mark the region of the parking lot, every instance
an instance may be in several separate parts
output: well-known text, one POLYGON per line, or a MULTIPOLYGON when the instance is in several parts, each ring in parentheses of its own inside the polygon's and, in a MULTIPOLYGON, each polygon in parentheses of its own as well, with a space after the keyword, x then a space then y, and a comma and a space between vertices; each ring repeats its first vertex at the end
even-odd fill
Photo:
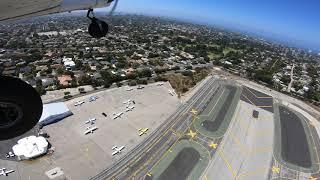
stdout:
POLYGON ((55 153, 31 161, 19 162, 6 161, 0 160, 0 166, 15 170, 15 172, 10 174, 7 179, 46 179, 44 172, 56 167, 60 167, 68 178, 80 180, 90 178, 104 169, 110 166, 127 152, 137 145, 170 116, 176 109, 180 103, 179 99, 175 96, 171 96, 167 90, 172 88, 167 82, 162 86, 157 86, 153 84, 147 86, 139 91, 135 86, 132 91, 126 91, 127 87, 112 89, 94 94, 99 97, 96 101, 88 102, 89 98, 92 94, 65 102, 68 108, 75 114, 57 123, 44 127, 44 131, 50 135, 49 141, 55 149, 55 153), (84 123, 90 118, 96 118, 96 124, 92 125, 99 127, 94 133, 86 135, 84 133, 88 125, 84 123), (133 111, 125 112, 125 104, 122 103, 129 99, 135 100, 133 111), (120 155, 111 156, 113 146, 126 146, 120 155), (146 135, 139 137, 138 128, 150 128, 146 135), (124 112, 121 118, 113 119, 113 113, 118 113, 122 111, 124 112), (80 100, 86 101, 80 106, 74 106, 75 103, 80 100), (102 116, 102 112, 106 113, 107 117, 102 116))

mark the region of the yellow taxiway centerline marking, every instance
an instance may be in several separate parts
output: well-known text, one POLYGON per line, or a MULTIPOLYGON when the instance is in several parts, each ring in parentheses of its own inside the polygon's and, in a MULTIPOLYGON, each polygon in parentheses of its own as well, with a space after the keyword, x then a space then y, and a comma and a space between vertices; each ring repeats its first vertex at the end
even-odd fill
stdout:
POLYGON ((269 168, 264 168, 266 167, 255 170, 246 172, 239 174, 236 178, 236 180, 239 180, 241 178, 250 176, 254 175, 259 174, 267 170, 269 168))
MULTIPOLYGON (((159 142, 163 136, 169 132, 170 130, 170 128, 169 128, 167 129, 166 129, 165 133, 158 137, 156 142, 153 142, 150 146, 149 144, 147 152, 149 152, 155 144, 159 142)), ((186 112, 182 114, 178 117, 176 119, 171 127, 175 126, 184 115, 188 113, 186 112)), ((128 164, 132 164, 137 162, 137 160, 135 159, 141 159, 141 157, 137 157, 137 158, 130 160, 128 163, 128 164)), ((118 174, 121 170, 122 171, 124 170, 120 168, 120 169, 115 172, 114 174, 118 174)), ((202 96, 198 96, 195 101, 192 102, 194 103, 202 96)), ((172 146, 179 141, 177 141, 170 147, 174 147, 172 146)), ((154 168, 155 166, 160 160, 153 166, 154 168)), ((205 93, 203 92, 200 94, 202 95, 205 93)), ((126 171, 129 168, 125 168, 126 171)), ((178 139, 181 138, 180 136, 178 139)), ((202 103, 201 101, 200 105, 202 103)), ((143 167, 145 164, 144 162, 144 164, 143 167)), ((203 99, 205 99, 204 97, 203 99)), ((190 104, 189 106, 191 106, 190 104)), ((161 157, 160 159, 162 159, 161 157)))
POLYGON ((220 156, 226 164, 229 170, 234 178, 236 177, 236 174, 231 165, 227 159, 222 151, 222 149, 219 153, 220 156))

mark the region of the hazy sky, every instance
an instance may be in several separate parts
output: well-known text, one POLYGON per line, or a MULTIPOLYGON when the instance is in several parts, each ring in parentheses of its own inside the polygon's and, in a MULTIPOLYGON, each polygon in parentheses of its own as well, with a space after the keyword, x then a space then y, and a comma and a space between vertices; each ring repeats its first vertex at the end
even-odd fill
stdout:
POLYGON ((187 20, 197 21, 201 23, 214 24, 225 26, 231 28, 235 28, 248 31, 279 40, 289 41, 293 44, 315 49, 320 50, 320 0, 235 0, 119 0, 117 11, 158 15, 180 18, 187 20))

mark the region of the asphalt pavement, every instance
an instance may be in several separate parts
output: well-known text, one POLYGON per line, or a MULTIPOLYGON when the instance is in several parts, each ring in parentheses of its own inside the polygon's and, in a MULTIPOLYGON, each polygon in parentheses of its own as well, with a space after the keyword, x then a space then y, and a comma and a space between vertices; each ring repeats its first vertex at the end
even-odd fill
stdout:
POLYGON ((93 180, 100 179, 113 178, 122 179, 126 178, 131 177, 138 179, 144 178, 147 170, 152 168, 153 162, 157 162, 157 158, 161 157, 161 154, 165 153, 178 139, 180 135, 170 130, 174 125, 185 121, 190 122, 192 121, 192 117, 189 112, 193 108, 197 108, 201 105, 197 104, 200 103, 205 99, 208 98, 208 93, 212 90, 212 86, 216 83, 216 78, 211 78, 203 85, 201 89, 196 92, 186 103, 180 106, 176 112, 170 117, 166 121, 162 126, 142 142, 112 166, 91 178, 93 180), (150 154, 154 154, 157 153, 157 156, 153 156, 150 154), (150 155, 146 154, 149 153, 150 155))

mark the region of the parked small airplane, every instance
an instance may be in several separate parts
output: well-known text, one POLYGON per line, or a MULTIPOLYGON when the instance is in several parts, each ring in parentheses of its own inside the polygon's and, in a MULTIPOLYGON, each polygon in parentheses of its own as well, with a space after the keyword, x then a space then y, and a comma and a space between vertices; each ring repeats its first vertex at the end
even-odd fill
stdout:
POLYGON ((90 133, 92 133, 99 128, 95 126, 93 127, 89 127, 85 128, 88 129, 83 133, 86 135, 90 133))
POLYGON ((113 113, 114 116, 113 119, 121 118, 121 117, 123 114, 123 112, 119 112, 121 113, 113 113))
POLYGON ((131 111, 136 107, 132 106, 131 107, 127 107, 125 111, 126 112, 131 111))
POLYGON ((0 171, 0 176, 8 176, 8 174, 14 172, 14 170, 6 170, 6 168, 1 168, 0 171))
POLYGON ((78 106, 84 104, 86 102, 82 101, 77 101, 74 105, 74 106, 78 106))
POLYGON ((11 152, 6 153, 5 157, 6 155, 6 158, 14 157, 16 155, 14 153, 10 151, 11 152))
POLYGON ((133 101, 130 99, 128 100, 123 102, 123 104, 128 104, 133 101))
POLYGON ((137 88, 138 89, 143 89, 144 87, 139 85, 137 88))
POLYGON ((175 95, 175 94, 174 90, 169 90, 169 94, 173 96, 175 95))
POLYGON ((126 91, 132 91, 134 89, 132 88, 127 88, 126 91))
POLYGON ((118 148, 119 147, 116 146, 112 147, 112 150, 114 150, 112 153, 113 156, 117 154, 121 153, 121 152, 125 147, 126 146, 122 146, 118 148))
POLYGON ((99 98, 96 96, 92 96, 89 98, 89 102, 92 102, 97 100, 99 98))
POLYGON ((146 128, 140 128, 138 129, 139 133, 139 136, 143 136, 141 135, 146 134, 146 132, 150 129, 146 128))
POLYGON ((158 83, 157 86, 161 86, 165 84, 162 82, 160 83, 158 83))
POLYGON ((85 124, 89 124, 90 122, 91 125, 95 124, 96 118, 88 118, 90 119, 86 121, 85 124))

